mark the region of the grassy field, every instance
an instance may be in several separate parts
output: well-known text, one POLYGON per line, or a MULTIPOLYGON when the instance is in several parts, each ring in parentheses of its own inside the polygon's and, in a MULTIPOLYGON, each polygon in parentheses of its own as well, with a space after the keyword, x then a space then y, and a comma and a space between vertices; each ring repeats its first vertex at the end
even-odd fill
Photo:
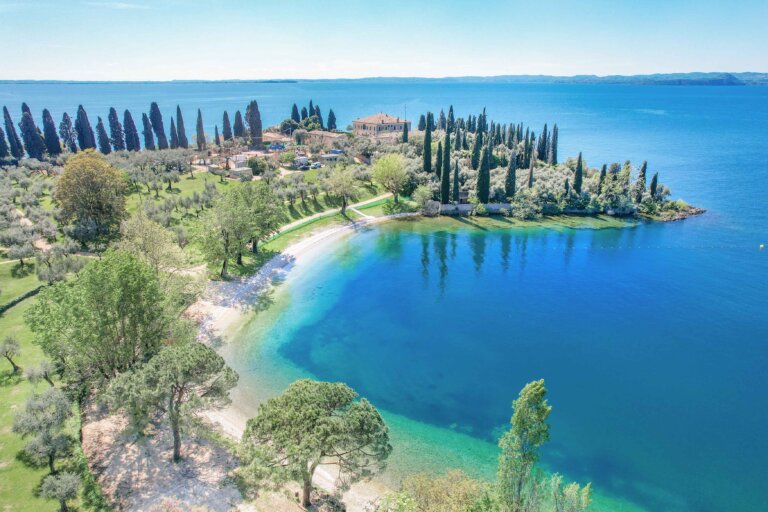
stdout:
POLYGON ((17 261, 0 260, 0 305, 4 305, 22 295, 42 284, 37 277, 35 271, 34 258, 26 264, 23 269, 17 261))

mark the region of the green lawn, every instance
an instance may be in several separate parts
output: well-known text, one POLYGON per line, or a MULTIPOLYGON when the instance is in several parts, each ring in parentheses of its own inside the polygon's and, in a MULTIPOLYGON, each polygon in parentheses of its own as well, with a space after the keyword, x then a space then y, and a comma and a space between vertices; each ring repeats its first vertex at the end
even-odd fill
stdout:
MULTIPOLYGON (((23 270, 17 261, 0 260, 0 306, 9 302, 42 284, 37 278, 34 267, 34 258, 31 263, 27 263, 23 270)), ((0 329, 1 334, 3 329, 0 329)))

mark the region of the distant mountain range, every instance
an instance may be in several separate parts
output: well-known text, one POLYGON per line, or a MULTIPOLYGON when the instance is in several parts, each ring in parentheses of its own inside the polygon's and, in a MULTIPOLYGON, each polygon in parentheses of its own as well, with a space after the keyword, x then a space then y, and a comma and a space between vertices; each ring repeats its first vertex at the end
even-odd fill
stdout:
MULTIPOLYGON (((390 83, 414 82, 432 82, 436 81, 449 82, 516 83, 545 84, 549 83, 568 84, 608 84, 631 85, 685 85, 708 86, 768 86, 768 73, 748 72, 731 73, 721 72, 693 72, 686 73, 651 74, 647 75, 610 75, 606 76, 590 75, 559 76, 545 75, 520 75, 474 76, 432 78, 412 77, 376 77, 353 79, 349 78, 329 79, 276 79, 254 80, 227 79, 223 80, 174 80, 169 82, 184 83, 219 82, 292 83, 307 81, 344 81, 390 83)), ((110 82, 90 81, 42 80, 0 80, 0 83, 132 83, 120 81, 110 82)), ((158 81, 140 81, 135 83, 158 83, 158 81)))

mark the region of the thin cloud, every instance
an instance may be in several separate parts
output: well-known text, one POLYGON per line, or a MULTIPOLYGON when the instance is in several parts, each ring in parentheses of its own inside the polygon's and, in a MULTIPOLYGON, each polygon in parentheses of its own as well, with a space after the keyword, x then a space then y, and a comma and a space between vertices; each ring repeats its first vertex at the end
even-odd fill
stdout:
POLYGON ((85 2, 85 4, 94 7, 99 7, 117 10, 148 10, 152 8, 146 5, 133 3, 123 2, 85 2))

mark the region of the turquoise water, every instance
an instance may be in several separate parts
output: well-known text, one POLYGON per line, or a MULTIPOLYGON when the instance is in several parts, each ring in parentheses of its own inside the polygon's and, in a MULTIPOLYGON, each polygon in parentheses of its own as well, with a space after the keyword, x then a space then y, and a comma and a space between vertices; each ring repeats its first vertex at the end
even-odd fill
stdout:
POLYGON ((12 105, 27 100, 33 109, 72 110, 82 101, 93 118, 110 105, 141 111, 155 99, 168 112, 180 102, 191 128, 194 108, 201 106, 208 122, 223 109, 243 108, 247 99, 258 98, 267 124, 286 116, 291 104, 313 98, 325 111, 332 105, 342 126, 355 117, 381 110, 399 114, 407 103, 409 115, 453 103, 459 116, 487 107, 492 119, 541 125, 558 121, 563 156, 582 151, 592 167, 604 162, 645 159, 677 196, 708 209, 707 215, 672 224, 645 224, 626 229, 509 228, 450 221, 435 223, 398 222, 365 231, 327 248, 309 267, 297 266, 273 295, 274 306, 258 315, 239 343, 227 348, 227 357, 244 376, 235 400, 252 404, 279 391, 292 379, 304 375, 346 381, 384 410, 395 439, 392 474, 445 465, 462 467, 478 476, 493 475, 496 436, 511 416, 510 403, 525 382, 545 377, 553 406, 552 441, 544 456, 547 466, 582 481, 593 480, 606 510, 749 511, 768 509, 765 478, 768 474, 768 371, 768 252, 757 249, 768 240, 768 88, 669 87, 473 84, 377 84, 349 82, 311 82, 294 84, 102 84, 98 85, 0 84, 0 103, 12 105))

